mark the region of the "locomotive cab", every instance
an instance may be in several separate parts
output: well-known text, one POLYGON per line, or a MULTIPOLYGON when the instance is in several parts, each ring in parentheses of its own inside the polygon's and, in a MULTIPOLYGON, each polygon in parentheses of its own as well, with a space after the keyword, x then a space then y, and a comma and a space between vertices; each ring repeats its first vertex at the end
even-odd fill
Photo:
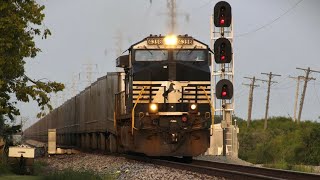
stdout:
POLYGON ((121 146, 126 150, 144 153, 151 156, 196 156, 205 152, 209 146, 210 129, 212 121, 212 109, 210 97, 210 67, 211 58, 208 46, 188 35, 178 36, 154 36, 150 36, 135 44, 130 47, 128 55, 122 56, 117 59, 117 67, 123 68, 125 73, 124 84, 124 91, 119 93, 116 97, 115 126, 117 126, 121 146))

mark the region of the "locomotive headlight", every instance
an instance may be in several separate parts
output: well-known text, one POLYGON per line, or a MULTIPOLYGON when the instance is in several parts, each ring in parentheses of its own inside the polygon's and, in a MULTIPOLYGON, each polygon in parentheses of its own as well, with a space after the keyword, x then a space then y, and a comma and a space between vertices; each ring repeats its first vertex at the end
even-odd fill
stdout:
POLYGON ((194 114, 198 112, 198 105, 195 103, 191 103, 193 104, 189 104, 189 113, 190 113, 194 114))
POLYGON ((178 40, 177 36, 173 35, 169 35, 164 38, 165 45, 174 46, 172 45, 177 45, 178 41, 178 40))
POLYGON ((158 110, 158 105, 154 103, 152 103, 149 105, 149 109, 151 113, 156 113, 158 110))
POLYGON ((191 111, 192 109, 193 111, 197 109, 197 104, 191 104, 190 107, 191 111))

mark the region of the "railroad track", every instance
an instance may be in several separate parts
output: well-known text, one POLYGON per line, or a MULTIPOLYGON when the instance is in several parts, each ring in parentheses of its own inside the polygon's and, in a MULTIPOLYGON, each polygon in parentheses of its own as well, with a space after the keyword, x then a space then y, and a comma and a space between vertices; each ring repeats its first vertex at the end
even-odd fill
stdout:
POLYGON ((292 179, 299 180, 320 180, 320 175, 318 174, 305 173, 293 171, 273 169, 271 168, 262 168, 250 166, 247 166, 232 164, 215 162, 199 160, 193 160, 192 163, 184 163, 181 159, 177 158, 165 159, 156 159, 148 157, 143 156, 131 155, 125 155, 126 158, 135 160, 164 166, 172 168, 180 169, 205 174, 212 176, 223 177, 229 179, 259 179, 280 180, 287 179, 294 180, 292 179))
MULTIPOLYGON (((193 160, 192 163, 187 163, 181 158, 176 158, 172 157, 168 158, 154 158, 143 156, 136 154, 110 154, 116 156, 120 156, 139 161, 144 162, 155 164, 168 167, 206 174, 211 176, 224 177, 228 179, 272 179, 281 180, 285 179, 306 180, 320 180, 320 174, 305 173, 301 172, 274 169, 270 168, 262 168, 251 166, 245 166, 241 165, 224 163, 208 161, 198 160, 193 160)), ((27 143, 35 148, 37 145, 27 143)))

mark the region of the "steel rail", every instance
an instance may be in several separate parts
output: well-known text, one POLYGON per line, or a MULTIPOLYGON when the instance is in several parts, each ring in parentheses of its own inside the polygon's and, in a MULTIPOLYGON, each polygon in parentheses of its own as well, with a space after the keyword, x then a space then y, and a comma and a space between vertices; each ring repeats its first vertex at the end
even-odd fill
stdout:
POLYGON ((265 168, 252 166, 248 166, 233 164, 223 163, 217 162, 213 162, 198 160, 193 160, 192 164, 202 166, 208 166, 214 168, 220 168, 230 170, 235 170, 251 174, 257 174, 261 175, 275 178, 280 179, 289 179, 304 180, 308 179, 312 180, 315 179, 319 180, 320 178, 320 174, 308 173, 293 171, 288 170, 284 170, 269 168, 265 168))
POLYGON ((307 180, 305 179, 311 180, 315 179, 320 180, 320 174, 305 173, 301 172, 274 169, 270 168, 262 168, 250 166, 246 166, 233 164, 224 163, 208 161, 198 160, 193 160, 191 164, 185 163, 180 159, 173 159, 167 160, 150 158, 150 157, 131 155, 125 155, 126 158, 158 165, 184 170, 205 174, 212 176, 223 177, 229 179, 254 179, 283 180, 289 179, 291 180, 295 179, 296 180, 307 180))

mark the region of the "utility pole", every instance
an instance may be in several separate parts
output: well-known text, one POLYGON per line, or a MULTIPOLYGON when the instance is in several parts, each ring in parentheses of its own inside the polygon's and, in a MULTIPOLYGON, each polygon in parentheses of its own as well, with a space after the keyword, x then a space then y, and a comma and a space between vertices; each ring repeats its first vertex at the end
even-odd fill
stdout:
POLYGON ((294 111, 293 120, 295 123, 296 119, 296 113, 298 101, 299 91, 299 86, 301 78, 303 78, 303 76, 300 76, 296 77, 291 77, 289 78, 296 79, 297 81, 296 91, 295 98, 294 111))
POLYGON ((78 92, 78 84, 77 80, 78 78, 78 74, 76 74, 74 73, 72 77, 71 88, 71 93, 70 91, 71 97, 72 97, 76 96, 78 92))
POLYGON ((169 10, 170 23, 169 23, 171 28, 170 31, 171 35, 172 34, 176 31, 176 19, 177 15, 176 10, 176 0, 167 0, 167 6, 169 10))
POLYGON ((167 19, 168 27, 171 28, 167 31, 169 31, 169 34, 175 34, 177 29, 177 24, 178 22, 177 17, 183 15, 181 16, 185 16, 186 21, 189 22, 190 16, 190 14, 188 13, 178 13, 177 11, 178 7, 177 4, 177 0, 167 0, 167 12, 165 13, 159 13, 159 15, 165 15, 169 18, 167 19))
POLYGON ((249 84, 242 84, 250 87, 249 91, 248 106, 248 114, 247 123, 247 127, 249 127, 251 122, 252 109, 253 99, 253 92, 255 87, 259 87, 259 85, 255 85, 255 81, 257 80, 255 77, 254 75, 252 78, 248 77, 244 77, 244 78, 252 80, 251 81, 251 83, 249 84))
MULTIPOLYGON (((280 76, 282 75, 274 74, 271 72, 269 73, 260 73, 264 75, 268 75, 268 78, 269 76, 267 83, 268 81, 268 89, 267 93, 266 106, 265 115, 264 130, 268 129, 267 128, 267 123, 268 113, 269 107, 270 91, 271 83, 278 83, 274 81, 271 81, 271 79, 275 76, 280 76)), ((266 82, 265 79, 264 82, 266 82)))
POLYGON ((29 117, 25 116, 20 116, 20 122, 21 130, 21 134, 23 134, 24 126, 29 120, 29 117))
MULTIPOLYGON (((120 57, 123 53, 123 35, 121 30, 119 28, 116 34, 116 36, 114 36, 115 41, 116 53, 116 58, 120 57)), ((117 72, 123 72, 123 69, 118 67, 116 69, 117 72)))
POLYGON ((79 81, 84 83, 85 84, 84 88, 85 88, 91 85, 91 84, 98 75, 99 73, 98 68, 98 64, 95 64, 90 63, 86 64, 82 64, 82 70, 83 68, 82 72, 79 73, 79 81), (84 74, 85 77, 84 78, 82 74, 84 74))
POLYGON ((301 115, 303 107, 305 95, 307 86, 307 81, 308 83, 309 79, 310 72, 315 72, 320 73, 320 71, 311 70, 309 66, 307 69, 301 68, 297 68, 295 69, 304 70, 306 72, 306 76, 304 78, 304 84, 303 91, 301 97, 299 110, 297 122, 299 124, 301 119, 301 115))
MULTIPOLYGON (((300 76, 296 77, 289 76, 289 78, 295 79, 297 82, 295 97, 294 111, 293 120, 295 123, 297 120, 297 116, 296 118, 297 113, 298 99, 299 95, 299 91, 300 81, 304 79, 305 78, 304 76, 300 76)), ((315 80, 315 78, 310 78, 307 80, 315 80)))

